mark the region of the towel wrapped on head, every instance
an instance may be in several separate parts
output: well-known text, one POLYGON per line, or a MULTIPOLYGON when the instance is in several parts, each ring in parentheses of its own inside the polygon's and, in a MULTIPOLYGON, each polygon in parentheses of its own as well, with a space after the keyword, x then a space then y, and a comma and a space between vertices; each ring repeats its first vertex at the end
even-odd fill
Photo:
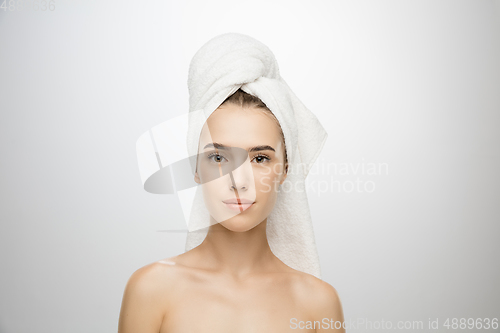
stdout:
MULTIPOLYGON (((198 154, 198 144, 201 131, 206 120, 225 100, 239 89, 262 100, 277 119, 283 132, 288 163, 287 187, 281 188, 274 208, 267 220, 267 237, 271 250, 281 261, 293 268, 313 275, 320 278, 320 268, 305 185, 304 181, 312 165, 317 158, 327 138, 327 133, 314 114, 303 105, 280 75, 278 65, 274 55, 266 45, 247 35, 236 33, 226 33, 211 39, 197 51, 190 64, 188 81, 190 113, 187 140, 188 153, 192 156, 198 154)), ((189 222, 190 230, 199 229, 188 233, 186 243, 186 252, 203 242, 208 230, 210 215, 204 203, 201 187, 197 187, 189 222)))

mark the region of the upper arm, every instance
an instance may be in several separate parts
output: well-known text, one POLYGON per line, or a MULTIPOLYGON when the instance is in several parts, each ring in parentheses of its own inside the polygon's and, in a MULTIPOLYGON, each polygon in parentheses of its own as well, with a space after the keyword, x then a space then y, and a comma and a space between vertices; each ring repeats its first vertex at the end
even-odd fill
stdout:
POLYGON ((164 313, 160 295, 160 290, 161 286, 159 282, 157 268, 153 265, 148 265, 139 269, 132 274, 127 283, 123 296, 118 327, 118 333, 159 333, 164 313))
POLYGON ((320 327, 316 332, 345 332, 343 311, 340 299, 335 288, 329 284, 323 281, 322 280, 319 287, 313 314, 314 320, 321 323, 320 327))

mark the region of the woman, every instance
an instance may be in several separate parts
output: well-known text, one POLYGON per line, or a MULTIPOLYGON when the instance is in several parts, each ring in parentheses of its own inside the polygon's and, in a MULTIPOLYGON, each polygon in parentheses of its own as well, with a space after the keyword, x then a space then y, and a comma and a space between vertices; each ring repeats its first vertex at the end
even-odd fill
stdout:
MULTIPOLYGON (((259 98, 242 90, 252 90, 250 85, 231 94, 212 112, 203 125, 197 141, 198 152, 194 177, 202 189, 204 202, 209 213, 210 225, 201 243, 183 254, 147 265, 139 269, 130 277, 125 290, 119 322, 119 333, 140 332, 146 333, 203 332, 285 332, 295 331, 308 332, 344 331, 341 326, 344 319, 340 301, 335 289, 327 283, 312 275, 289 266, 276 256, 268 241, 268 220, 279 198, 285 197, 281 188, 289 174, 289 157, 292 152, 290 146, 293 139, 288 128, 284 127, 285 121, 275 108, 276 114, 259 98), (281 123, 275 115, 280 115, 281 123)), ((232 34, 230 38, 242 38, 249 41, 240 35, 232 34)), ((190 84, 191 97, 196 94, 190 84)), ((246 67, 244 74, 252 70, 246 67)), ((241 47, 248 52, 249 47, 241 47)))

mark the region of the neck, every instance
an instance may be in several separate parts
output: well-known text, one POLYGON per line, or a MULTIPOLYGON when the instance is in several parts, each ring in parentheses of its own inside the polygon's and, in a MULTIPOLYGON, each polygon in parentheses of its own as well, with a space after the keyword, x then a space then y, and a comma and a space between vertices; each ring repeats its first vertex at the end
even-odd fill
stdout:
POLYGON ((222 272, 228 273, 236 277, 243 277, 256 272, 266 270, 275 258, 269 246, 266 233, 267 218, 255 227, 245 232, 238 232, 230 231, 220 224, 216 223, 210 226, 206 237, 198 249, 206 254, 207 263, 210 267, 222 272))

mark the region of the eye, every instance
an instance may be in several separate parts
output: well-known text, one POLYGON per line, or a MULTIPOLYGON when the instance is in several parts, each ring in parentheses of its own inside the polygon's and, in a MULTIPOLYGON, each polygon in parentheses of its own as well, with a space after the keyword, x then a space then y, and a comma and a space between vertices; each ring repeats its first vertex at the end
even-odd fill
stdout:
POLYGON ((255 161, 256 159, 258 164, 262 164, 262 163, 270 161, 270 159, 267 155, 261 154, 258 155, 257 155, 254 157, 255 161))
POLYGON ((207 158, 212 161, 216 163, 220 163, 224 160, 228 161, 227 160, 223 155, 215 153, 211 153, 207 158))

